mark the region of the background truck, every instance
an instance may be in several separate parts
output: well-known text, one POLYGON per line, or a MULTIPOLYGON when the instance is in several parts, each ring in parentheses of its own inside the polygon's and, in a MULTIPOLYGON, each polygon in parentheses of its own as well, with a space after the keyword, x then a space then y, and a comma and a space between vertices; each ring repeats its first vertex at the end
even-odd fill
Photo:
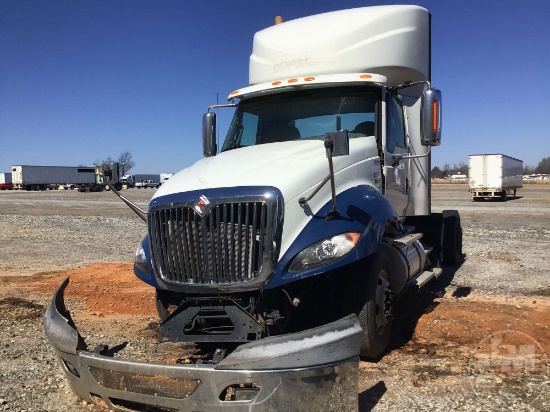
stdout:
POLYGON ((161 185, 171 177, 174 173, 161 173, 159 174, 144 174, 124 175, 121 180, 122 180, 123 184, 127 184, 128 188, 135 187, 141 187, 140 183, 144 181, 151 181, 159 186, 161 185))
POLYGON ((11 190, 13 189, 12 178, 12 174, 10 173, 0 173, 0 190, 11 190))
POLYGON ((117 162, 105 163, 94 167, 94 178, 92 182, 79 185, 79 192, 101 192, 104 190, 110 190, 109 182, 119 192, 122 188, 123 184, 120 177, 120 165, 117 162))
POLYGON ((89 167, 81 166, 77 167, 67 166, 43 166, 21 165, 12 165, 12 181, 15 189, 26 190, 39 190, 54 189, 67 184, 74 184, 79 185, 94 182, 94 167, 89 167))
POLYGON ((501 154, 478 154, 474 155, 469 155, 468 165, 469 190, 472 194, 473 201, 490 198, 497 198, 505 201, 508 195, 512 195, 516 198, 516 190, 523 187, 523 161, 501 154))
POLYGON ((427 10, 416 6, 376 6, 320 14, 282 23, 255 33, 249 71, 249 85, 229 93, 230 104, 210 106, 203 119, 203 159, 173 176, 155 192, 146 212, 125 199, 148 225, 147 234, 135 252, 134 274, 156 289, 156 302, 160 319, 159 342, 201 342, 214 350, 194 365, 151 365, 88 353, 62 304, 63 284, 46 313, 46 332, 66 366, 64 370, 75 392, 84 399, 100 396, 111 409, 114 397, 138 405, 158 406, 172 410, 216 410, 242 407, 248 410, 288 410, 299 402, 312 410, 356 410, 358 354, 375 359, 387 349, 396 301, 407 288, 419 288, 442 273, 441 263, 456 265, 462 260, 462 231, 458 211, 431 212, 430 183, 430 149, 441 142, 441 92, 431 87, 431 17, 427 10), (216 115, 212 108, 229 107, 235 112, 220 151, 216 146, 216 115), (176 376, 194 384, 186 393, 172 396, 176 376), (148 396, 146 388, 154 387, 155 396, 148 396), (132 388, 121 384, 132 380, 137 382, 132 388))
POLYGON ((11 184, 12 182, 12 173, 0 173, 0 184, 11 184))
POLYGON ((139 189, 142 188, 158 188, 160 185, 160 183, 152 180, 142 180, 135 183, 135 187, 139 189))

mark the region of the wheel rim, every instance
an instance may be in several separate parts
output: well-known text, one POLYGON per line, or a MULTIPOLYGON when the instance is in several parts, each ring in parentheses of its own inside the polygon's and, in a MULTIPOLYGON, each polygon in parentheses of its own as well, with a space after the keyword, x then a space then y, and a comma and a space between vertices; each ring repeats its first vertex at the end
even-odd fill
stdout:
POLYGON ((387 277, 387 274, 385 270, 381 270, 378 276, 376 294, 376 326, 378 333, 383 334, 385 328, 391 319, 392 303, 391 287, 387 277))

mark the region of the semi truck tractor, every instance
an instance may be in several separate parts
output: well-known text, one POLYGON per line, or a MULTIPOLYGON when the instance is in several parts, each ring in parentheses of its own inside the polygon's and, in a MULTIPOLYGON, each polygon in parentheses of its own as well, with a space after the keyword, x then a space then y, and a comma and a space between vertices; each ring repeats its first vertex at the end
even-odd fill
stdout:
POLYGON ((120 191, 122 188, 123 184, 121 180, 120 168, 120 164, 116 162, 109 163, 104 163, 101 165, 94 166, 94 177, 92 181, 84 184, 79 185, 79 192, 101 192, 104 190, 110 190, 112 186, 115 190, 120 191))
POLYGON ((64 283, 56 293, 45 317, 46 332, 62 361, 73 391, 85 400, 100 396, 110 408, 116 409, 116 399, 175 410, 291 410, 302 404, 308 410, 356 410, 358 355, 377 359, 387 350, 396 302, 408 288, 420 288, 442 272, 441 264, 459 265, 462 257, 462 232, 459 213, 453 209, 434 214, 431 210, 430 181, 430 149, 441 144, 442 94, 431 85, 430 13, 418 6, 377 6, 331 12, 284 22, 255 33, 249 68, 249 85, 230 92, 227 105, 211 105, 204 114, 202 138, 204 159, 174 175, 155 192, 146 211, 127 201, 147 224, 147 233, 136 250, 134 274, 154 288, 160 324, 158 342, 193 342, 214 347, 211 358, 189 365, 160 365, 90 354, 63 304, 64 283), (217 125, 214 108, 232 110, 233 117, 220 148, 216 145, 217 125), (189 385, 175 397, 170 390, 183 379, 189 385))
POLYGON ((523 187, 523 163, 521 160, 501 154, 476 154, 474 155, 469 155, 468 164, 468 174, 469 190, 474 201, 486 199, 497 199, 505 202, 509 196, 516 197, 517 188, 518 189, 523 187))

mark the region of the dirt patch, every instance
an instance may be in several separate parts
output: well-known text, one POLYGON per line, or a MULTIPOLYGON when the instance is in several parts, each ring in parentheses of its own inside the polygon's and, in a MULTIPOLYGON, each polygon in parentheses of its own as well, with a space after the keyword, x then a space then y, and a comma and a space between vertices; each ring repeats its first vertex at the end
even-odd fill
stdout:
MULTIPOLYGON (((360 364, 359 399, 362 410, 371 410, 375 407, 400 407, 426 405, 422 394, 425 390, 432 397, 443 399, 448 405, 449 399, 468 395, 471 402, 481 402, 495 396, 505 396, 494 388, 481 392, 473 400, 471 366, 473 353, 484 339, 502 331, 513 331, 532 338, 546 354, 550 354, 550 298, 543 296, 491 296, 479 293, 458 290, 443 292, 436 287, 415 293, 408 293, 398 303, 391 344, 388 352, 375 362, 363 360, 360 364), (384 393, 388 391, 402 391, 407 385, 416 395, 400 399, 398 404, 384 393)), ((70 276, 70 283, 65 292, 67 305, 73 313, 73 317, 83 336, 93 334, 92 343, 115 337, 110 346, 127 351, 133 339, 145 339, 154 350, 140 353, 149 360, 178 363, 186 362, 186 356, 179 346, 154 346, 158 328, 153 289, 135 277, 130 264, 95 264, 74 270, 39 274, 31 278, 19 277, 3 277, 0 286, 0 296, 10 296, 0 300, 0 310, 15 319, 41 317, 46 305, 39 302, 47 301, 65 278, 70 276)), ((515 397, 524 401, 525 393, 522 384, 509 385, 515 397)), ((504 386, 511 374, 504 374, 501 380, 504 386)), ((520 347, 521 340, 516 342, 510 341, 520 347)))

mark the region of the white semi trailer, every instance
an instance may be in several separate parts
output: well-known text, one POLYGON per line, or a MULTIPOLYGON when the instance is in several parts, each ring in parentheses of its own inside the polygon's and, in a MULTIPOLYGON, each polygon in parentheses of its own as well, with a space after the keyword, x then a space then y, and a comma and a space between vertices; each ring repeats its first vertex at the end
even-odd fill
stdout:
POLYGON ((12 173, 0 173, 0 184, 11 184, 12 182, 12 173))
POLYGON ((196 342, 216 347, 211 356, 188 365, 164 365, 128 361, 89 352, 62 304, 66 281, 55 295, 45 318, 46 333, 64 363, 64 370, 76 395, 88 401, 100 396, 109 408, 117 409, 116 399, 135 405, 150 405, 171 410, 289 410, 299 404, 310 410, 357 410, 357 356, 377 357, 387 349, 396 301, 407 288, 419 288, 441 273, 441 263, 459 264, 462 257, 462 233, 458 211, 431 212, 430 179, 430 150, 441 143, 441 92, 431 87, 430 13, 418 6, 376 6, 320 14, 278 24, 255 34, 250 62, 249 85, 229 93, 234 116, 221 148, 216 147, 215 105, 208 108, 203 120, 203 159, 173 176, 155 192, 147 211, 132 207, 148 224, 148 232, 136 251, 134 274, 155 288, 160 325, 159 341, 196 342))
POLYGON ((47 166, 25 165, 12 165, 12 180, 14 189, 27 190, 40 190, 53 189, 66 184, 83 184, 92 183, 96 180, 94 174, 95 170, 94 167, 78 166, 79 167, 65 166, 47 166))
POLYGON ((474 201, 485 199, 499 199, 505 201, 510 194, 515 198, 517 189, 523 188, 523 163, 521 160, 501 154, 476 154, 474 155, 469 155, 468 166, 469 190, 474 201))

